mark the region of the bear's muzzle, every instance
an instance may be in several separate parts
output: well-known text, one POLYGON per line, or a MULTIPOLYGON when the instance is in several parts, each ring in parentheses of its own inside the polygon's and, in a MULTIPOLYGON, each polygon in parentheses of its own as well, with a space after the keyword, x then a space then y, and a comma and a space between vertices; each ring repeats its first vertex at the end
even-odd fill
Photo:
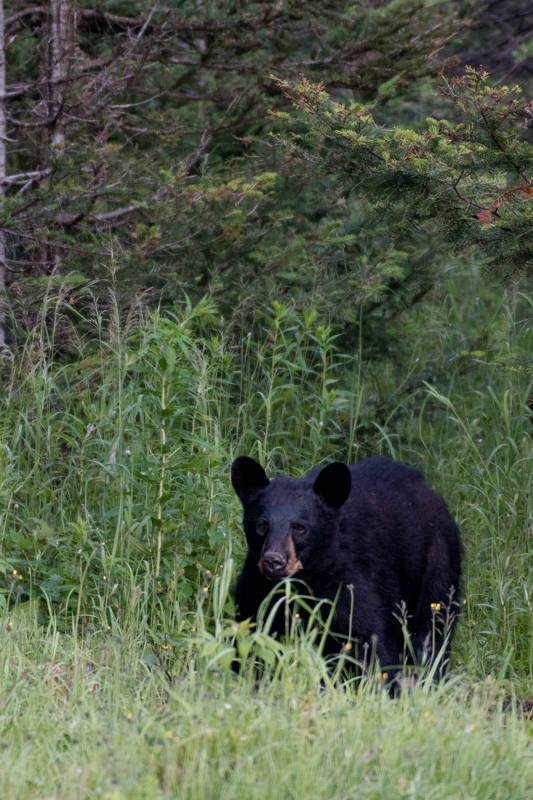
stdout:
POLYGON ((262 553, 258 564, 259 568, 268 580, 279 580, 290 577, 303 568, 302 562, 296 556, 294 544, 292 537, 288 537, 287 542, 287 552, 283 553, 278 550, 267 549, 266 543, 262 553))

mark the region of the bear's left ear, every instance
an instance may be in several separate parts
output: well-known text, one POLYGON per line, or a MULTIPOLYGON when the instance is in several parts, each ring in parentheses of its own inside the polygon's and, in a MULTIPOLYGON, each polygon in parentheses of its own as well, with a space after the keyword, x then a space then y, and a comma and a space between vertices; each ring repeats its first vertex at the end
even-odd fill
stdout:
POLYGON ((339 462, 335 462, 328 465, 321 470, 316 479, 313 486, 314 492, 318 495, 330 506, 334 508, 340 508, 347 499, 351 488, 351 475, 349 469, 346 464, 339 462))
POLYGON ((269 485, 269 481, 261 465, 253 459, 247 456, 240 456, 232 463, 231 473, 231 477, 233 488, 243 504, 248 502, 251 494, 269 485))

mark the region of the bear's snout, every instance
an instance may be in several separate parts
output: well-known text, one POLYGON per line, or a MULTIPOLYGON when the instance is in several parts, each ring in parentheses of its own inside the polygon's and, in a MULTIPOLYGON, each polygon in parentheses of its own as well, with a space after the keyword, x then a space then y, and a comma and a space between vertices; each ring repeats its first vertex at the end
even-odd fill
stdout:
POLYGON ((272 548, 277 545, 266 541, 258 566, 268 580, 277 580, 291 577, 297 572, 303 569, 302 561, 296 555, 294 543, 290 536, 281 543, 276 546, 280 549, 267 549, 268 545, 272 548))
POLYGON ((285 569, 288 559, 280 553, 275 551, 268 551, 263 554, 260 564, 266 577, 271 579, 280 578, 285 576, 285 569))

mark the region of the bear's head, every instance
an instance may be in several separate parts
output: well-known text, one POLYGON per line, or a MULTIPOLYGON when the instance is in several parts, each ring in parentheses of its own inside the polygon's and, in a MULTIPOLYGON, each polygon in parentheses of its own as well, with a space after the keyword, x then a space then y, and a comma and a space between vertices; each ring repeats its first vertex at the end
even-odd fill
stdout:
POLYGON ((250 457, 240 456, 233 463, 231 473, 232 484, 243 505, 244 513, 244 527, 250 552, 256 557, 259 569, 269 580, 276 581, 290 577, 301 571, 321 569, 326 551, 331 547, 337 528, 338 512, 348 497, 351 487, 351 475, 347 466, 339 462, 330 464, 302 479, 277 478, 269 480, 260 464, 250 457))

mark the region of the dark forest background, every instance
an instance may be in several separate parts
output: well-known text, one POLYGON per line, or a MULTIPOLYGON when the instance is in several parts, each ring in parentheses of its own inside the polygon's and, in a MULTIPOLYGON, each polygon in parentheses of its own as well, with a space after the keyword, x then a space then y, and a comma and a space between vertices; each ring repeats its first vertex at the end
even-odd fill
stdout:
MULTIPOLYGON (((381 324, 421 300, 451 264, 466 257, 490 268, 502 281, 532 272, 530 106, 532 14, 528 2, 425 2, 421 0, 349 2, 141 2, 52 0, 44 4, 4 1, 0 107, 1 259, 6 305, 2 337, 15 349, 41 319, 44 298, 61 297, 67 327, 90 313, 83 300, 88 290, 101 305, 112 282, 122 312, 136 303, 170 306, 184 297, 213 297, 221 313, 239 330, 273 299, 311 308, 353 334, 365 316, 365 333, 378 345, 381 324)), ((62 329, 57 349, 69 350, 71 334, 62 329)))

